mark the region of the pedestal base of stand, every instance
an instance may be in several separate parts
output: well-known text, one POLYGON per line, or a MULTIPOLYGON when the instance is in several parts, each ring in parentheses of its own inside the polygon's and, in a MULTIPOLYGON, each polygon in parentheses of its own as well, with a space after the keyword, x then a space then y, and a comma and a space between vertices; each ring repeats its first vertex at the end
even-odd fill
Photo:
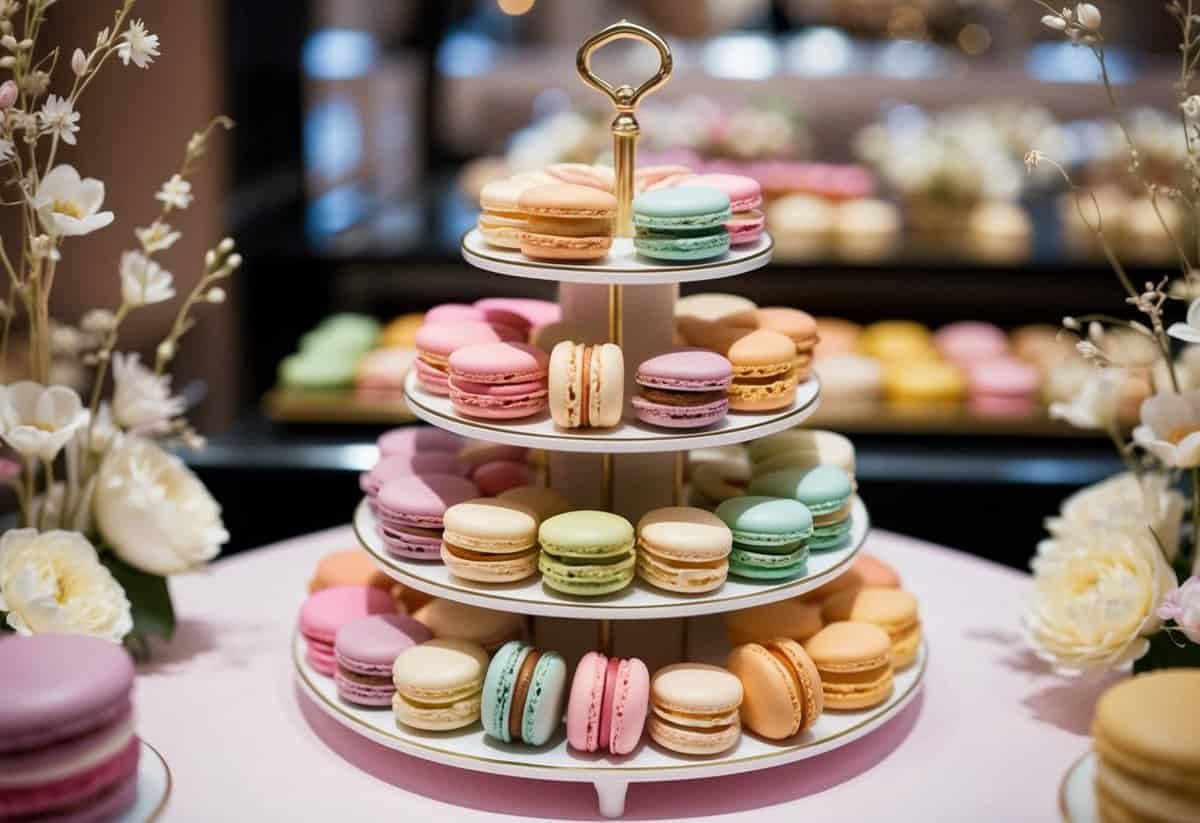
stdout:
POLYGON ((610 780, 608 781, 596 781, 594 785, 597 795, 599 811, 602 816, 612 819, 623 817, 628 786, 628 781, 610 780))

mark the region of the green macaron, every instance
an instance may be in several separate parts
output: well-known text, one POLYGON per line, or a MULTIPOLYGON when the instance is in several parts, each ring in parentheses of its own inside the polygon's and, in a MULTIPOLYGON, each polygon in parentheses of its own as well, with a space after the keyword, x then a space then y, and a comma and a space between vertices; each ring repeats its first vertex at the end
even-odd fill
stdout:
POLYGON ((851 517, 842 520, 825 524, 814 525, 814 531, 808 545, 812 551, 825 551, 838 548, 844 544, 850 534, 852 524, 851 517))
POLYGON ((641 255, 654 259, 683 262, 713 258, 729 251, 730 239, 724 225, 731 217, 730 202, 727 194, 715 188, 699 186, 682 186, 643 193, 633 200, 635 232, 634 247, 641 255))
POLYGON ((794 551, 786 554, 773 554, 753 551, 734 545, 728 558, 730 574, 745 578, 773 580, 785 579, 801 575, 805 570, 810 547, 805 545, 794 551))
POLYGON ((735 546, 759 553, 776 554, 789 554, 802 546, 813 534, 812 516, 804 505, 793 499, 751 495, 727 499, 716 508, 715 514, 730 528, 735 546))
POLYGON ((634 530, 629 521, 618 515, 601 511, 581 510, 563 513, 543 521, 539 529, 538 538, 541 549, 539 564, 545 586, 563 593, 580 596, 598 596, 619 591, 631 583, 635 573, 634 530))
POLYGON ((485 677, 481 699, 481 719, 486 734, 505 743, 520 742, 535 746, 546 743, 561 723, 566 681, 566 665, 561 655, 554 651, 542 652, 520 641, 510 641, 502 646, 493 657, 485 677), (518 729, 519 738, 512 733, 518 729))
POLYGON ((795 499, 804 504, 814 517, 833 513, 845 506, 853 491, 853 485, 850 477, 843 469, 829 465, 820 465, 815 467, 783 469, 765 474, 753 479, 748 489, 749 494, 795 499))
POLYGON ((303 351, 285 358, 280 364, 278 374, 280 383, 285 387, 304 390, 328 390, 349 386, 353 381, 359 356, 355 354, 351 354, 317 351, 303 351))

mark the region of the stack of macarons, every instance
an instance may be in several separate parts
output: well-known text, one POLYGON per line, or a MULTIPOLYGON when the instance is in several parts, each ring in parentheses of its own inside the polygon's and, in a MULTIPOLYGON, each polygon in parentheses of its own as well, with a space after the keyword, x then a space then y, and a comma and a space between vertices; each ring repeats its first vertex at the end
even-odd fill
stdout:
POLYGON ((375 500, 378 533, 389 553, 397 557, 421 560, 436 559, 440 553, 444 514, 448 508, 479 496, 479 490, 475 483, 465 477, 450 474, 405 475, 384 483, 375 500))
POLYGON ((141 745, 134 728, 131 695, 134 684, 134 666, 123 647, 103 639, 80 635, 46 634, 31 636, 7 636, 0 640, 0 670, 3 674, 4 699, 0 703, 0 817, 7 821, 93 821, 122 819, 137 801, 138 766, 141 745))
POLYGON ((656 261, 689 262, 710 259, 724 254, 730 249, 730 235, 724 226, 731 218, 730 198, 725 192, 713 187, 688 185, 647 191, 634 198, 632 206, 635 230, 634 247, 640 255, 656 261))
POLYGON ((625 375, 623 353, 619 346, 612 343, 592 344, 578 343, 567 340, 555 345, 549 359, 548 371, 549 401, 550 412, 556 425, 566 429, 611 427, 619 424, 623 412, 625 375))
POLYGON ((483 419, 516 419, 535 415, 547 407, 547 368, 550 360, 543 351, 530 344, 522 342, 492 342, 459 347, 448 357, 448 390, 455 411, 464 416, 483 419))
POLYGON ((537 171, 519 174, 509 178, 488 182, 480 191, 480 201, 481 213, 477 222, 478 229, 486 242, 495 247, 515 250, 520 248, 519 233, 528 226, 528 216, 520 209, 519 198, 524 192, 532 188, 554 182, 554 178, 544 172, 537 171))
POLYGON ((667 428, 702 428, 723 420, 729 408, 728 390, 733 378, 733 366, 727 358, 714 352, 696 349, 670 352, 647 359, 638 366, 635 379, 639 387, 639 394, 631 401, 638 419, 646 423, 667 428))
POLYGON ((427 323, 416 335, 416 343, 418 358, 416 366, 417 378, 423 391, 447 397, 450 393, 449 374, 449 359, 454 352, 464 347, 490 343, 519 342, 525 337, 520 332, 506 325, 492 324, 479 320, 455 322, 427 323))
POLYGON ((678 185, 709 187, 724 192, 730 200, 731 218, 724 224, 730 238, 730 246, 740 246, 756 242, 763 233, 765 225, 765 217, 761 209, 763 201, 761 187, 757 180, 745 176, 726 173, 710 173, 683 179, 678 185))
POLYGON ((635 534, 633 526, 625 518, 609 512, 589 510, 576 510, 557 515, 541 523, 537 537, 541 548, 538 564, 544 586, 561 593, 574 596, 591 597, 611 594, 627 587, 634 579, 636 562, 635 534))
POLYGON ((735 576, 757 580, 781 580, 795 577, 804 573, 809 552, 809 544, 813 534, 813 518, 806 506, 795 499, 750 495, 728 499, 717 507, 715 514, 732 532, 732 549, 729 556, 729 572, 735 576))
POLYGON ((379 588, 363 585, 346 585, 322 589, 309 595, 302 606, 299 618, 299 630, 306 643, 306 660, 316 672, 333 678, 337 668, 335 645, 337 633, 345 625, 360 618, 372 615, 397 613, 397 605, 389 593, 379 588))

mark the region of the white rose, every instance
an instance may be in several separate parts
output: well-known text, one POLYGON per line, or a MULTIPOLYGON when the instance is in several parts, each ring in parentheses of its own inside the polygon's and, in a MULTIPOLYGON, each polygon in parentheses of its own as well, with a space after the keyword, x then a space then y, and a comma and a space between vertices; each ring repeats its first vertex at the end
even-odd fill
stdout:
POLYGON ((1047 519, 1046 528, 1055 539, 1055 545, 1069 541, 1072 535, 1082 532, 1106 529, 1132 535, 1144 535, 1148 529, 1152 530, 1171 559, 1178 552, 1180 529, 1185 507, 1185 497, 1178 491, 1170 488, 1168 476, 1162 473, 1150 472, 1139 477, 1130 472, 1124 472, 1078 491, 1063 501, 1058 517, 1047 519))
POLYGON ((91 635, 119 643, 132 628, 131 607, 125 593, 107 568, 100 563, 95 547, 78 532, 58 531, 39 532, 33 529, 11 529, 0 538, 0 610, 7 611, 7 624, 21 634, 63 633, 91 635))
POLYGON ((1148 534, 1143 536, 1097 529, 1073 533, 1064 539, 1043 541, 1033 562, 1034 585, 1023 620, 1024 630, 1038 657, 1051 663, 1060 674, 1098 673, 1126 665, 1142 657, 1150 647, 1147 637, 1162 625, 1157 610, 1167 592, 1176 585, 1175 575, 1148 534))
POLYGON ((230 536, 222 524, 220 507, 197 477, 177 457, 166 452, 152 442, 138 437, 127 437, 112 449, 102 463, 94 496, 94 516, 99 532, 120 558, 131 565, 152 574, 169 575, 192 569, 213 558, 230 536))

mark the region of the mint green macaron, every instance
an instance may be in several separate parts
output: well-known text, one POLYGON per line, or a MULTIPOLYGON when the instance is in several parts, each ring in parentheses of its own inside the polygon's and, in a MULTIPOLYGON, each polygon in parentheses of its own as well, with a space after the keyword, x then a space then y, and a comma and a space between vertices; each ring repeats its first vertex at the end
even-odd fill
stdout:
POLYGON ((502 646, 493 657, 486 674, 481 697, 481 719, 486 735, 507 743, 520 742, 535 746, 544 745, 561 724, 566 680, 566 665, 561 655, 552 651, 542 652, 520 641, 510 641, 502 646), (519 729, 520 738, 515 740, 512 730, 515 724, 519 729))
POLYGON ((793 499, 752 495, 727 499, 716 508, 715 513, 731 530, 735 547, 766 554, 789 554, 801 547, 811 536, 813 531, 813 521, 809 510, 801 503, 793 499))
POLYGON ((707 259, 724 254, 730 247, 729 235, 724 226, 731 216, 730 201, 725 193, 715 188, 698 186, 681 186, 642 193, 633 200, 633 220, 636 232, 634 240, 635 249, 642 255, 653 259, 682 262, 707 259))
POLYGON ((814 531, 808 545, 812 551, 826 551, 841 547, 846 541, 850 535, 852 523, 852 518, 848 516, 838 521, 814 525, 814 531))
POLYGON ((815 467, 783 469, 765 474, 753 479, 748 489, 749 494, 765 495, 784 498, 791 498, 803 503, 814 517, 836 512, 845 506, 853 491, 853 485, 849 476, 843 469, 829 465, 820 465, 815 467))
POLYGON ((774 554, 752 551, 735 545, 729 556, 729 573, 744 578, 774 580, 785 579, 797 576, 804 572, 810 549, 807 544, 794 551, 786 554, 774 554))
POLYGON ((634 531, 632 524, 621 516, 604 511, 581 510, 563 513, 543 521, 539 528, 538 538, 541 549, 538 566, 546 586, 562 593, 587 597, 608 594, 621 590, 632 582, 635 572, 634 531))

